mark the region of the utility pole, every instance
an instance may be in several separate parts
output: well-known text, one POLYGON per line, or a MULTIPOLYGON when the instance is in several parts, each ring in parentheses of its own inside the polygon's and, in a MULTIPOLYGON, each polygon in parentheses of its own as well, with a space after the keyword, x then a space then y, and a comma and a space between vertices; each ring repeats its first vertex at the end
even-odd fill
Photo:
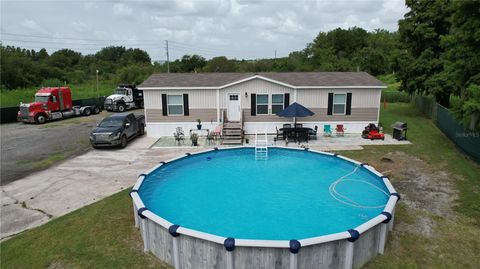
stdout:
POLYGON ((99 98, 98 85, 98 81, 99 83, 98 78, 99 71, 97 68, 96 73, 96 87, 97 99, 99 98))
POLYGON ((277 50, 275 50, 274 54, 274 58, 276 61, 277 55, 277 50))
POLYGON ((167 73, 170 73, 169 64, 169 53, 168 40, 165 40, 166 45, 166 49, 167 63, 167 73))

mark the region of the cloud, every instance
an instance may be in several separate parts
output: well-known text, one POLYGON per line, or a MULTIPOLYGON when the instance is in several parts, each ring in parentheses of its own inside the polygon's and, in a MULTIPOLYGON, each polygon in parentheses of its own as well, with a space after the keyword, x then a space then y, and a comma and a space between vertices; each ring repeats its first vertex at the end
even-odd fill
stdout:
POLYGON ((38 24, 35 20, 29 19, 24 19, 21 24, 24 27, 30 30, 32 30, 36 32, 44 33, 48 33, 48 31, 46 30, 38 24))
POLYGON ((131 8, 125 4, 121 3, 115 3, 113 6, 113 13, 114 15, 123 16, 128 16, 132 15, 133 11, 132 8, 131 8))
POLYGON ((92 2, 85 2, 84 5, 84 9, 87 10, 98 9, 99 7, 96 3, 92 2))
MULTIPOLYGON (((94 53, 96 48, 109 45, 136 46, 146 49, 154 60, 165 60, 164 40, 171 40, 170 56, 179 57, 186 53, 197 53, 208 58, 218 55, 245 59, 272 57, 276 49, 278 57, 287 56, 291 51, 301 50, 322 31, 328 31, 339 27, 346 28, 357 26, 370 31, 381 28, 393 31, 398 30, 398 21, 408 11, 403 0, 298 0, 294 1, 256 0, 163 0, 159 1, 147 0, 125 1, 120 0, 108 1, 64 1, 46 0, 42 1, 3 1, 1 13, 3 32, 7 32, 31 35, 40 34, 75 39, 63 42, 70 44, 95 44, 90 46, 82 45, 81 53, 94 53), (97 39, 106 41, 74 41, 81 39, 97 39), (128 17, 128 19, 119 19, 119 17, 128 17)), ((19 42, 10 45, 38 47, 47 45, 44 43, 23 43, 19 42)), ((49 45, 53 48, 64 46, 60 41, 58 45, 49 45)))

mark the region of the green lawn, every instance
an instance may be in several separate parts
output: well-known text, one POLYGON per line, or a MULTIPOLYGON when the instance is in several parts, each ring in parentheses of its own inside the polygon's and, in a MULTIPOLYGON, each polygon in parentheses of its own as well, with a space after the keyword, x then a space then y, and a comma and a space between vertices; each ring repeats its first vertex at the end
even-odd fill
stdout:
MULTIPOLYGON (((365 268, 477 268, 480 263, 480 180, 480 167, 458 152, 454 145, 439 131, 431 121, 425 118, 408 104, 390 104, 387 109, 382 111, 381 120, 387 133, 391 132, 390 125, 396 121, 408 122, 410 128, 408 135, 412 145, 390 146, 370 146, 360 151, 347 151, 342 154, 361 161, 368 162, 376 166, 383 155, 393 152, 399 152, 404 155, 414 158, 411 165, 415 165, 415 160, 424 162, 430 172, 444 171, 453 177, 454 187, 459 193, 451 218, 445 218, 424 212, 422 208, 412 209, 407 202, 410 198, 405 195, 397 207, 394 231, 389 235, 385 255, 379 256, 368 263, 365 268), (422 236, 407 227, 418 222, 420 217, 425 217, 433 222, 432 236, 422 236)), ((142 243, 138 230, 134 228, 131 201, 127 194, 127 190, 66 215, 0 244, 2 268, 88 268, 167 268, 150 254, 143 254, 142 243)), ((394 185, 399 184, 402 180, 395 170, 391 177, 394 185)), ((404 185, 409 194, 415 191, 404 185)))
POLYGON ((152 255, 143 253, 143 244, 137 229, 133 225, 133 217, 131 207, 131 200, 128 194, 129 190, 126 190, 93 204, 56 219, 40 227, 28 231, 8 241, 1 243, 1 268, 131 268, 167 268, 152 255))
MULTIPOLYGON (((28 88, 13 90, 2 90, 0 93, 0 107, 11 107, 18 106, 20 102, 26 103, 30 102, 34 100, 34 95, 40 87, 36 87, 32 88, 28 88)), ((72 96, 74 100, 90 98, 97 97, 96 84, 96 80, 91 80, 85 82, 81 84, 73 85, 69 85, 72 91, 72 96)), ((113 93, 116 85, 113 81, 109 80, 100 80, 99 85, 98 96, 107 96, 113 93)))

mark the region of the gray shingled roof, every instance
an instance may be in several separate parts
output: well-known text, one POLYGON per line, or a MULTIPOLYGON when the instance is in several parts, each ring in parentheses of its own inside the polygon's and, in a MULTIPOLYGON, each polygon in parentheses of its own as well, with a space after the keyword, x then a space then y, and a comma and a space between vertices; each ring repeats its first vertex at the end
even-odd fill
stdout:
POLYGON ((142 83, 139 87, 218 87, 257 75, 298 87, 299 86, 385 86, 382 82, 365 72, 262 72, 258 73, 168 73, 152 74, 147 80, 142 83))

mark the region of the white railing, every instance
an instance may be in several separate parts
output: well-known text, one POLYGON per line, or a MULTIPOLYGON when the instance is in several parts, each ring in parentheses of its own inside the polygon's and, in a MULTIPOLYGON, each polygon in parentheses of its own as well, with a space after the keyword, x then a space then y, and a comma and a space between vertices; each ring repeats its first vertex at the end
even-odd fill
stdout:
POLYGON ((258 139, 258 133, 256 130, 255 135, 255 144, 254 142, 255 148, 255 159, 258 160, 264 160, 268 159, 268 143, 267 132, 265 132, 263 141, 262 139, 258 139))

